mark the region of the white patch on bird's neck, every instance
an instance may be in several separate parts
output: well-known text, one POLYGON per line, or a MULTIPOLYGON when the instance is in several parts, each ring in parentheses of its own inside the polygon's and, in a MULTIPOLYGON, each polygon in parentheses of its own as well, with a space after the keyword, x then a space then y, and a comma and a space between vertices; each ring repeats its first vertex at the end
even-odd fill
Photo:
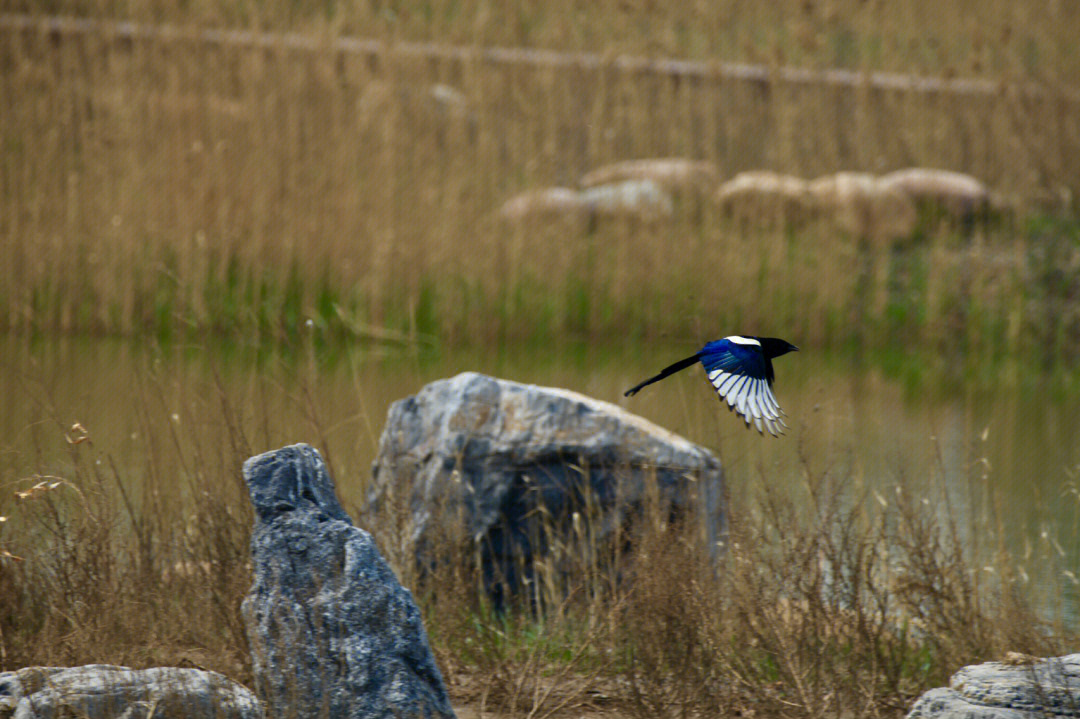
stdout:
POLYGON ((735 344, 756 346, 761 347, 761 342, 755 339, 736 335, 723 338, 735 344))

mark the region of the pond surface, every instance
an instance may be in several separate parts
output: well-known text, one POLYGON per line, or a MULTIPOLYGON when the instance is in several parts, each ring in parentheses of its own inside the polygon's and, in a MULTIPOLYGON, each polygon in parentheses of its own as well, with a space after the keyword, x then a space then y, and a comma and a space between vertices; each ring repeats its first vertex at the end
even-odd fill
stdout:
MULTIPOLYGON (((1054 612, 1076 617, 1076 578, 1080 573, 1080 404, 1071 392, 1020 369, 985 371, 975 389, 925 373, 900 379, 871 364, 805 350, 776 359, 776 394, 791 427, 779 440, 750 431, 716 399, 699 368, 692 368, 625 399, 622 391, 697 348, 691 342, 664 340, 615 348, 512 346, 417 351, 382 347, 326 348, 314 342, 289 354, 273 354, 224 344, 174 346, 167 351, 129 341, 0 339, 0 384, 5 400, 0 419, 0 481, 5 488, 26 483, 35 475, 69 476, 85 446, 75 422, 84 427, 98 461, 108 463, 134 493, 142 482, 184 482, 195 476, 238 477, 237 453, 260 452, 293 442, 310 442, 325 453, 346 507, 353 515, 362 502, 388 404, 418 391, 425 383, 470 369, 521 382, 563 387, 617 404, 717 452, 724 463, 734 511, 765 485, 802 497, 813 483, 827 480, 868 502, 889 503, 898 491, 920 493, 928 510, 951 518, 966 542, 988 557, 1009 551, 1022 589, 1054 612), (1029 376, 1026 382, 1008 381, 1009 374, 1029 376)), ((0 515, 15 512, 8 496, 0 497, 0 515)))

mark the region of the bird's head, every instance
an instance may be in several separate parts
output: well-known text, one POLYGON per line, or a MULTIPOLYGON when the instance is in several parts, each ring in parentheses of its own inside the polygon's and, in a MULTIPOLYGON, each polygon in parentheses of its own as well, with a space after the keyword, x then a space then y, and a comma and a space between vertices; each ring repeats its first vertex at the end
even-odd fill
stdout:
POLYGON ((773 358, 798 350, 799 348, 792 344, 784 340, 777 338, 760 337, 762 338, 757 338, 761 344, 763 353, 766 357, 773 358))

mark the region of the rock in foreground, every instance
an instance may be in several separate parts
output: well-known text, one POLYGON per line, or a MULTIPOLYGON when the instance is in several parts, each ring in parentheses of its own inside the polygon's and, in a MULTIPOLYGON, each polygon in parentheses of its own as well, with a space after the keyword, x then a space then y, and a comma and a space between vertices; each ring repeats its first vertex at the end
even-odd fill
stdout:
POLYGON ((472 373, 428 384, 417 395, 395 402, 390 408, 373 470, 373 488, 369 511, 408 519, 403 532, 412 542, 398 551, 413 553, 421 569, 436 563, 447 544, 446 535, 458 535, 479 551, 486 587, 498 601, 506 592, 515 593, 533 577, 537 561, 551 556, 553 543, 564 548, 579 538, 585 550, 603 545, 640 517, 651 497, 673 513, 700 516, 711 547, 723 536, 724 518, 722 505, 723 475, 719 461, 710 452, 613 405, 566 390, 526 385, 472 373))
POLYGON ((334 485, 318 452, 307 445, 296 445, 250 458, 242 468, 257 515, 252 541, 255 581, 242 607, 252 652, 257 687, 272 716, 309 717, 454 717, 442 678, 433 658, 417 606, 379 554, 369 533, 353 526, 335 496, 334 485))
POLYGON ((87 665, 72 667, 29 667, 0 674, 0 716, 30 719, 75 716, 90 719, 121 717, 125 719, 161 719, 185 717, 214 717, 220 719, 257 719, 263 716, 262 707, 252 692, 219 674, 195 669, 166 667, 139 670, 107 665, 87 665))
POLYGON ((1025 719, 1029 717, 1080 717, 1080 653, 1057 658, 1021 660, 1010 662, 992 662, 964 667, 951 678, 950 687, 930 690, 917 700, 908 715, 908 719, 1025 719))

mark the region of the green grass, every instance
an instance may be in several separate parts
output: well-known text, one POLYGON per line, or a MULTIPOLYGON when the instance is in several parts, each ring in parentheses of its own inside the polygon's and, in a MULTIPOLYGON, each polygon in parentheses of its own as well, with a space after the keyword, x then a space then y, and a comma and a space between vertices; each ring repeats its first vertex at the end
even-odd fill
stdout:
MULTIPOLYGON (((315 269, 294 259, 283 268, 255 265, 236 254, 211 253, 201 260, 202 273, 187 278, 173 250, 163 247, 163 256, 115 278, 130 285, 125 300, 103 298, 102 278, 84 282, 77 276, 44 275, 31 283, 20 279, 14 293, 28 298, 24 311, 7 314, 14 322, 7 330, 148 336, 164 342, 240 334, 269 344, 296 343, 310 319, 324 342, 353 341, 356 326, 377 327, 409 337, 428 337, 452 344, 497 338, 545 343, 560 338, 611 340, 626 336, 703 336, 731 326, 758 328, 761 333, 787 331, 810 347, 841 347, 850 343, 896 351, 915 345, 954 354, 981 353, 1002 361, 1023 354, 1049 366, 1072 367, 1080 336, 1080 316, 1072 309, 1080 292, 1080 269, 1075 224, 1054 220, 1054 237, 1039 226, 1028 235, 990 234, 976 250, 949 235, 930 244, 822 255, 807 254, 820 237, 811 233, 776 245, 770 235, 737 235, 723 230, 729 248, 706 248, 692 256, 674 254, 650 273, 635 270, 631 283, 619 277, 626 270, 609 257, 572 256, 542 275, 525 267, 510 276, 492 278, 459 271, 418 275, 376 297, 339 282, 330 263, 315 269), (756 269, 753 275, 730 272, 724 256, 738 251, 756 269), (713 277, 709 265, 727 277, 713 277)), ((647 236, 601 236, 588 239, 589 244, 636 243, 647 236)))

